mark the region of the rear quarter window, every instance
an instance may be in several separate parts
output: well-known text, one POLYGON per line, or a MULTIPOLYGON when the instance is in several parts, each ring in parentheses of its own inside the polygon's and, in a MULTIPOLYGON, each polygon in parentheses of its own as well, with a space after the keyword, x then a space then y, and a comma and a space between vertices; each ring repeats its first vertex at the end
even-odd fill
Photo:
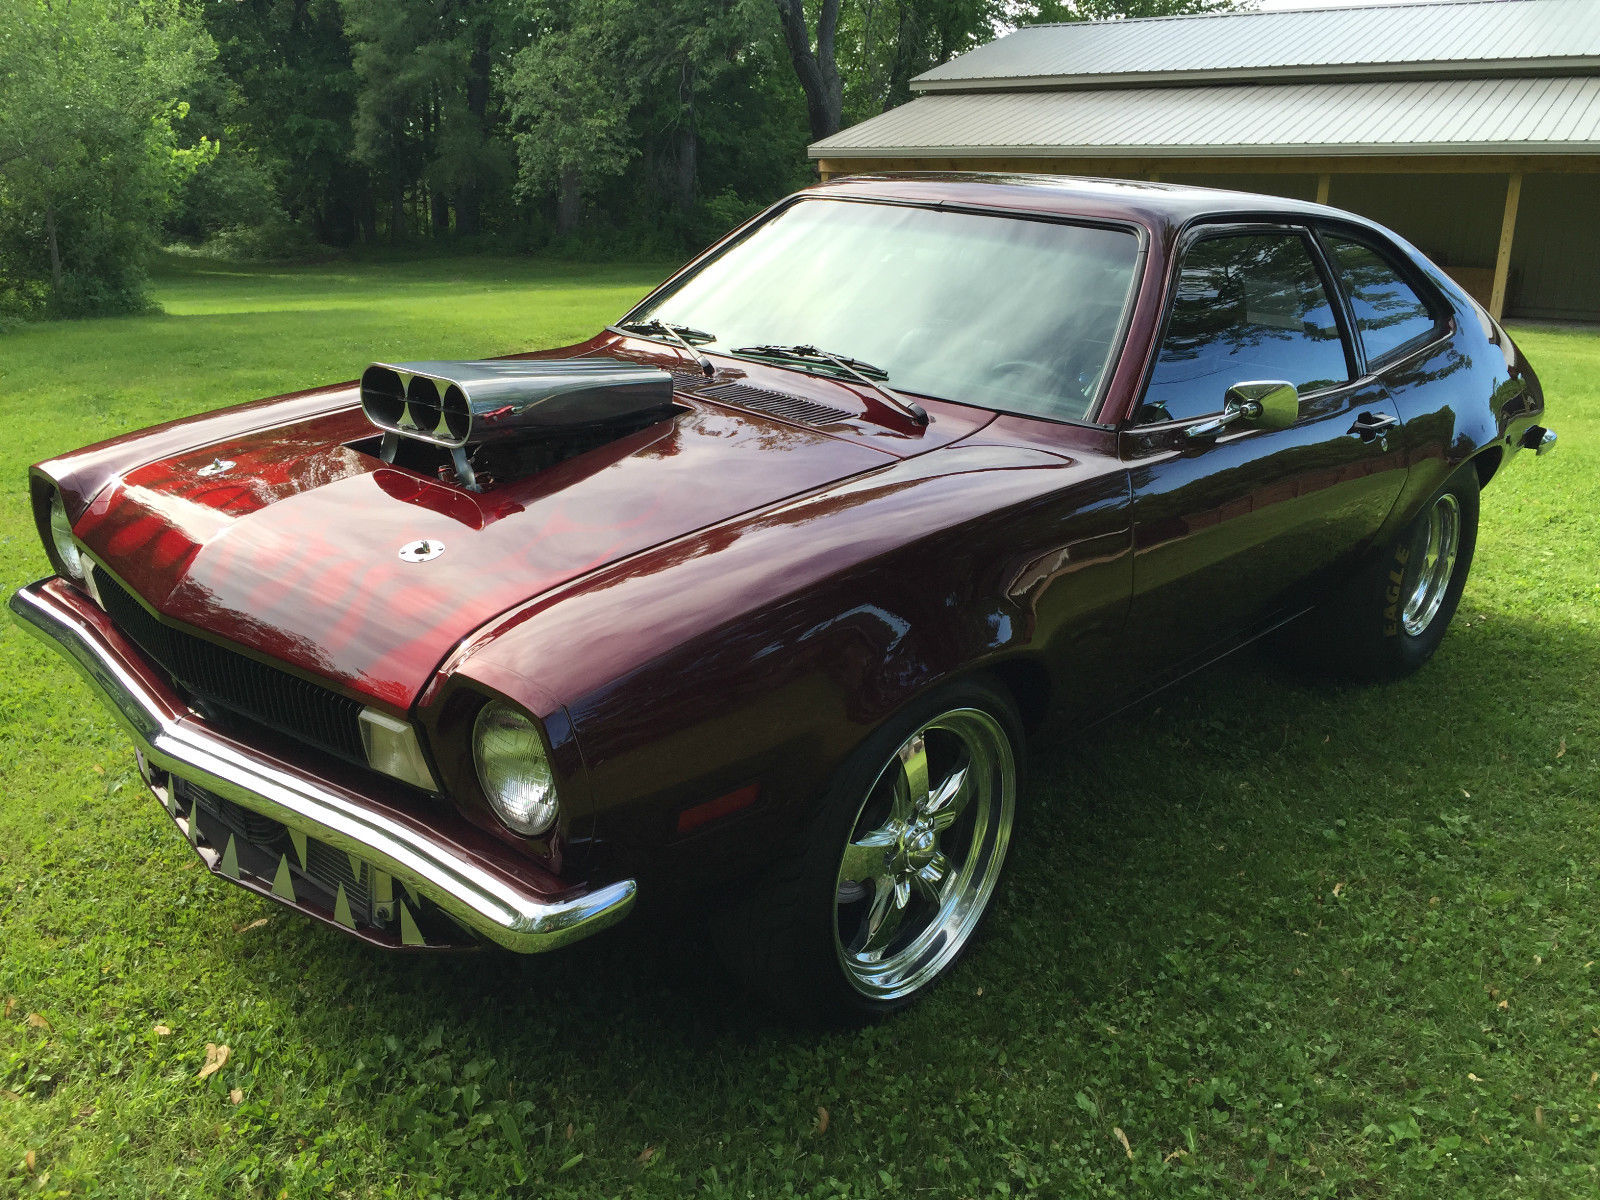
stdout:
POLYGON ((1323 235, 1341 286, 1350 299, 1355 322, 1370 362, 1376 362, 1431 335, 1440 323, 1434 308, 1402 276, 1399 270, 1383 255, 1366 244, 1334 234, 1323 235))

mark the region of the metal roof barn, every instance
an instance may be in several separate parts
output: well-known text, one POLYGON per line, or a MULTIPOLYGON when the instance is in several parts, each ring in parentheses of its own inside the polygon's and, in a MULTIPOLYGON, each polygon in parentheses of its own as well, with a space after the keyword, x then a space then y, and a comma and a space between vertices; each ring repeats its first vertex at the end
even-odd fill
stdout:
POLYGON ((812 145, 823 177, 882 169, 990 169, 1102 175, 1213 184, 1319 200, 1374 216, 1419 244, 1496 313, 1600 321, 1600 0, 1440 0, 1431 3, 1075 23, 1024 28, 933 69, 914 81, 912 101, 812 145))

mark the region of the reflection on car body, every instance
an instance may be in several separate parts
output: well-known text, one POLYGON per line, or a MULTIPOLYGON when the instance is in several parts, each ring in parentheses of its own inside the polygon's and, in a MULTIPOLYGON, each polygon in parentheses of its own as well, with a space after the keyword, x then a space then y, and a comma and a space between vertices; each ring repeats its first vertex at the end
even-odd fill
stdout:
POLYGON ((1539 381, 1504 331, 1434 265, 1378 225, 1326 207, 1200 188, 1016 176, 909 175, 840 180, 789 197, 712 248, 587 343, 498 361, 374 363, 359 384, 340 384, 138 432, 40 463, 30 479, 38 528, 55 573, 12 597, 14 615, 77 666, 131 733, 148 785, 212 871, 369 942, 406 950, 494 943, 522 952, 560 947, 671 896, 695 899, 742 978, 783 1005, 827 1019, 867 1019, 909 1004, 951 971, 991 904, 1013 832, 1026 736, 1053 707, 1086 727, 1268 631, 1326 668, 1380 680, 1418 669, 1442 640, 1473 558, 1479 491, 1520 447, 1550 448, 1539 381))

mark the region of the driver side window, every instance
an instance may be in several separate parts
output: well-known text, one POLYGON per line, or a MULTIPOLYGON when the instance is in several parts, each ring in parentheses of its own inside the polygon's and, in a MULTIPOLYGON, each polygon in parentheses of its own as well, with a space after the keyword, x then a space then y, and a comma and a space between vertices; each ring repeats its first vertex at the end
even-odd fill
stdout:
POLYGON ((1304 393, 1348 380, 1348 359, 1331 301, 1305 239, 1298 233, 1287 231, 1226 235, 1207 238, 1191 245, 1182 264, 1166 333, 1137 417, 1139 423, 1202 418, 1222 411, 1226 389, 1239 382, 1258 380, 1286 380, 1304 393))

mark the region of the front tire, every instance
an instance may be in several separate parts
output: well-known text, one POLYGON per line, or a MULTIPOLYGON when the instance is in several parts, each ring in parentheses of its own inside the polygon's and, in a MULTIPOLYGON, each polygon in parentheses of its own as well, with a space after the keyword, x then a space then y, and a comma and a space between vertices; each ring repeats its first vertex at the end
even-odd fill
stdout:
POLYGON ((1021 723, 1010 697, 983 682, 965 681, 938 689, 881 727, 846 761, 793 857, 779 866, 747 899, 722 915, 714 929, 719 951, 745 983, 801 1019, 837 1024, 861 1023, 907 1007, 947 976, 973 941, 999 883, 1015 818, 1022 742, 1021 723))
POLYGON ((1447 481, 1384 551, 1328 603, 1304 617, 1295 632, 1315 663, 1330 673, 1375 681, 1399 679, 1418 670, 1436 651, 1459 604, 1474 555, 1479 514, 1479 482, 1475 466, 1468 462, 1447 481))

